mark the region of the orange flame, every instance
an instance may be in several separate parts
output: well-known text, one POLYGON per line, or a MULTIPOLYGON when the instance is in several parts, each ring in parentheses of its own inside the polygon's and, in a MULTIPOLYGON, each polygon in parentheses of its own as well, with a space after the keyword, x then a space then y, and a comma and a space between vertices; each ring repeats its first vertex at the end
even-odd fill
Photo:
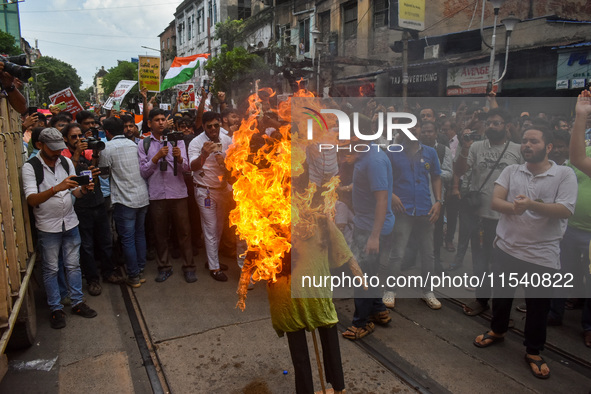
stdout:
MULTIPOLYGON (((283 269, 282 258, 291 250, 292 228, 296 237, 309 238, 315 230, 314 214, 318 212, 328 213, 334 219, 338 176, 323 186, 327 189, 322 195, 324 199, 324 207, 311 208, 316 185, 310 184, 303 193, 292 193, 291 179, 292 175, 296 177, 304 172, 303 164, 306 159, 306 146, 313 142, 302 139, 297 133, 291 135, 291 98, 279 104, 276 111, 281 120, 289 122, 270 137, 265 132, 260 125, 262 106, 257 93, 249 96, 249 118, 243 121, 239 130, 234 133, 234 140, 227 152, 226 165, 236 180, 233 185, 236 207, 230 214, 230 225, 236 225, 238 234, 249 245, 237 292, 239 296, 238 307, 244 311, 248 283, 251 277, 256 281, 266 280, 274 282, 283 269)), ((314 98, 314 94, 304 89, 299 89, 293 96, 300 98, 314 98)), ((269 89, 267 93, 271 96, 275 93, 269 89)))

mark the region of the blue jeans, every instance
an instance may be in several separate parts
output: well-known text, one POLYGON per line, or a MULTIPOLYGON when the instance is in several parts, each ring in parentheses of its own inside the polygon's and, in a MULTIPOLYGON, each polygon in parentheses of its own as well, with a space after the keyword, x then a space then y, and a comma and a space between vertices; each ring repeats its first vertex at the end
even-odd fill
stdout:
MULTIPOLYGON (((388 262, 382 262, 379 273, 381 283, 385 284, 388 276, 396 276, 397 272, 402 262, 407 245, 412 233, 416 236, 415 241, 421 257, 421 277, 426 278, 429 273, 434 273, 434 258, 433 237, 434 225, 430 223, 428 216, 411 216, 404 213, 396 214, 396 221, 391 235, 388 242, 391 247, 388 262)), ((384 288, 388 291, 395 291, 395 288, 384 288)), ((422 290, 427 292, 427 286, 422 290)))
POLYGON ((116 226, 123 248, 127 273, 128 277, 137 277, 141 271, 143 271, 146 264, 146 251, 145 222, 148 206, 137 208, 131 208, 118 203, 113 205, 113 216, 116 226))
POLYGON ((77 305, 83 301, 81 272, 79 262, 79 250, 81 242, 78 227, 75 227, 67 231, 63 231, 59 233, 51 233, 38 231, 38 239, 39 249, 42 254, 42 265, 43 279, 47 295, 49 307, 52 312, 63 309, 58 282, 58 263, 60 255, 60 248, 65 270, 69 293, 72 305, 77 305))
MULTIPOLYGON (((375 254, 365 254, 365 248, 371 232, 355 227, 353 231, 353 240, 351 250, 356 258, 361 269, 368 277, 377 276, 381 265, 387 261, 392 246, 391 235, 381 235, 379 242, 379 253, 375 254)), ((370 316, 386 310, 386 306, 382 303, 382 289, 369 286, 367 291, 360 287, 356 287, 354 291, 355 297, 354 301, 355 305, 355 310, 352 322, 353 326, 358 328, 367 326, 370 316)))

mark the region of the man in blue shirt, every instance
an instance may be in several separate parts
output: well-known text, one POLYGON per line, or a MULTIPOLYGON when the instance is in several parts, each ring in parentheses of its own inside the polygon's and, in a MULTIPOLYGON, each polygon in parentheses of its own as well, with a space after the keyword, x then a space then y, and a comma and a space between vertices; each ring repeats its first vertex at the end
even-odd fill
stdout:
MULTIPOLYGON (((351 249, 364 273, 370 278, 377 275, 380 265, 387 261, 390 251, 390 236, 395 220, 391 206, 392 191, 393 186, 392 169, 386 154, 376 146, 372 146, 368 152, 356 153, 353 177, 353 208, 355 212, 353 238, 351 249)), ((343 333, 343 337, 354 340, 361 338, 372 332, 375 328, 374 323, 384 325, 392 321, 388 311, 382 301, 378 288, 370 288, 365 292, 363 288, 355 287, 355 309, 352 325, 343 333)))
MULTIPOLYGON (((387 276, 393 275, 403 258, 405 249, 411 234, 416 234, 421 257, 421 274, 424 280, 434 269, 433 239, 434 223, 438 220, 442 204, 442 184, 440 176, 441 172, 439 161, 436 150, 417 141, 411 140, 401 133, 401 143, 404 148, 401 152, 388 152, 393 170, 393 178, 394 188, 392 196, 392 204, 396 217, 396 224, 393 229, 392 240, 392 248, 389 261, 381 270, 381 279, 385 280, 387 276), (435 203, 432 204, 430 186, 432 187, 435 203)), ((423 299, 431 309, 441 309, 441 304, 431 291, 427 291, 426 282, 423 286, 423 299)), ((383 298, 384 305, 393 309, 395 305, 395 295, 393 291, 385 291, 383 298)), ((409 129, 417 138, 420 134, 420 125, 409 129)))

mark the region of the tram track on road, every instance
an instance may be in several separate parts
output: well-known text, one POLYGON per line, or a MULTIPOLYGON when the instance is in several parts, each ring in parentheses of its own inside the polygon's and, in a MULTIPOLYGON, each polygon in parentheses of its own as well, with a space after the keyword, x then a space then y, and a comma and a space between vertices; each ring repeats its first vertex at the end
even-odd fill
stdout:
MULTIPOLYGON (((546 342, 544 348, 548 351, 552 352, 566 361, 574 364, 587 371, 587 374, 591 375, 591 361, 581 358, 574 354, 551 343, 546 342)), ((461 309, 465 303, 456 298, 446 297, 441 297, 440 299, 459 307, 461 309)), ((509 330, 523 338, 524 336, 524 331, 512 326, 509 330)), ((490 322, 492 318, 491 313, 481 313, 478 317, 487 321, 490 322)), ((568 366, 573 369, 572 364, 568 366)))
POLYGON ((153 393, 158 394, 170 394, 170 389, 167 380, 162 370, 160 361, 154 347, 152 339, 147 328, 146 323, 133 289, 124 283, 120 285, 123 298, 135 339, 142 359, 142 363, 146 371, 153 393))
MULTIPOLYGON (((359 347, 378 363, 418 393, 424 394, 439 393, 448 393, 450 392, 434 380, 431 379, 416 368, 403 358, 383 345, 380 341, 371 336, 369 336, 358 341, 354 341, 355 345, 359 347)), ((347 327, 340 321, 337 325, 340 332, 346 331, 347 327)))

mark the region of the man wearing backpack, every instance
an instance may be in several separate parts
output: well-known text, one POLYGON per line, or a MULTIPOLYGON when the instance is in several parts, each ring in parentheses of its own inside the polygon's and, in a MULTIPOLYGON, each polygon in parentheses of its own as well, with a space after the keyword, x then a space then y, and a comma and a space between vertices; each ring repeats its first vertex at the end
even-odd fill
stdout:
POLYGON ((198 281, 195 272, 196 268, 193 258, 190 227, 188 212, 188 194, 184 179, 183 172, 189 171, 189 167, 186 148, 182 139, 177 141, 175 145, 168 146, 168 141, 164 133, 168 123, 168 119, 163 109, 152 109, 149 115, 149 126, 153 134, 138 144, 138 152, 141 176, 145 179, 148 184, 150 203, 150 214, 153 224, 159 273, 155 279, 156 282, 163 282, 172 275, 173 270, 169 255, 169 225, 173 224, 183 260, 182 268, 186 282, 191 283, 198 281))
MULTIPOLYGON (((457 159, 454 165, 454 171, 458 177, 464 175, 468 169, 472 169, 470 176, 470 192, 479 194, 481 201, 479 207, 475 209, 475 214, 479 217, 482 234, 481 248, 472 248, 474 265, 473 274, 479 277, 491 272, 491 261, 493 249, 493 242, 496 236, 496 228, 501 214, 491 209, 494 184, 504 168, 513 164, 523 164, 524 160, 520 152, 520 145, 512 142, 508 139, 509 124, 511 119, 509 113, 499 108, 492 108, 486 115, 485 128, 486 140, 479 141, 465 140, 460 150, 457 154, 457 159)), ((483 287, 479 287, 475 289, 476 300, 464 306, 464 313, 469 316, 476 316, 490 308, 488 301, 491 295, 491 290, 483 287)))
POLYGON ((51 312, 50 324, 52 328, 59 329, 65 327, 66 322, 58 286, 58 258, 61 250, 64 262, 72 307, 72 313, 87 318, 94 318, 98 314, 83 302, 82 280, 79 262, 80 235, 78 229, 78 220, 73 208, 72 197, 81 198, 93 190, 95 184, 80 186, 71 178, 75 176, 74 166, 70 160, 60 155, 61 151, 66 148, 62 135, 57 129, 47 128, 40 133, 38 145, 41 152, 31 160, 41 163, 42 169, 41 174, 36 174, 34 164, 28 162, 23 165, 22 172, 24 191, 28 204, 34 207, 35 224, 38 231, 39 248, 42 254, 43 279, 51 312))

